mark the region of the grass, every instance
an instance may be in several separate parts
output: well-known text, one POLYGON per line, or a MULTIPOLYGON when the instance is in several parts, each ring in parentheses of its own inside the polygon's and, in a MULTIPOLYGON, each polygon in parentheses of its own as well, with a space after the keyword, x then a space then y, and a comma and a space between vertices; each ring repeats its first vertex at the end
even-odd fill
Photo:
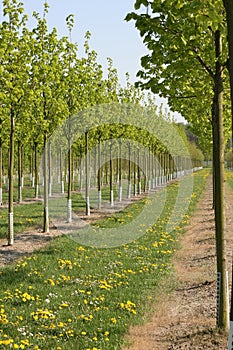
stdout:
MULTIPOLYGON (((32 230, 38 229, 43 227, 43 204, 40 199, 39 201, 26 204, 17 204, 18 194, 17 189, 17 185, 15 182, 14 193, 14 233, 16 234, 27 231, 32 230)), ((86 205, 85 198, 85 193, 75 192, 72 195, 72 207, 74 212, 84 214, 86 205)), ((7 208, 0 208, 0 238, 6 238, 8 229, 8 212, 7 208)), ((22 190, 23 196, 23 200, 28 199, 26 200, 34 199, 34 189, 30 187, 31 182, 27 176, 24 182, 24 186, 22 190)), ((101 188, 102 194, 102 199, 104 204, 109 203, 110 194, 109 190, 109 186, 105 186, 101 188)), ((96 190, 91 189, 90 194, 90 201, 91 207, 97 208, 97 201, 98 195, 96 190)), ((7 203, 8 198, 7 197, 8 195, 5 183, 3 190, 3 203, 7 203)), ((117 198, 118 195, 116 186, 114 186, 114 198, 117 198)), ((124 196, 126 196, 127 186, 124 182, 124 196)), ((66 214, 66 208, 62 207, 63 215, 65 209, 65 216, 66 214)), ((54 205, 56 208, 56 201, 54 205)))
POLYGON ((228 170, 226 171, 225 172, 225 178, 229 186, 233 189, 233 172, 229 170, 228 170))
MULTIPOLYGON (((159 285, 161 280, 169 277, 172 272, 171 258, 178 245, 179 240, 205 184, 208 171, 204 170, 193 175, 194 181, 194 190, 190 198, 190 204, 187 212, 179 218, 181 212, 174 216, 174 230, 166 232, 167 223, 175 207, 179 186, 176 182, 168 186, 163 210, 156 222, 148 228, 140 238, 128 244, 113 248, 99 249, 81 245, 64 236, 55 240, 44 249, 24 258, 12 265, 0 270, 0 349, 47 349, 66 350, 70 349, 81 350, 112 350, 121 349, 123 342, 123 337, 130 325, 140 322, 156 296, 156 289, 159 285)), ((114 220, 101 221, 100 225, 122 225, 127 222, 129 214, 134 218, 135 212, 144 208, 146 198, 137 204, 114 216, 114 220)), ((183 179, 183 186, 189 186, 189 182, 183 179)), ((159 197, 159 192, 154 195, 159 197)))

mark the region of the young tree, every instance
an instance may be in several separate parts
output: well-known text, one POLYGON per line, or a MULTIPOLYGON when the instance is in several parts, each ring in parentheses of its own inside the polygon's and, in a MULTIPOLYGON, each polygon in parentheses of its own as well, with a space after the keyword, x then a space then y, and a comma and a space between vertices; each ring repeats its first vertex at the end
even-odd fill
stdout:
MULTIPOLYGON (((147 8, 147 13, 143 14, 132 13, 127 16, 127 20, 134 19, 136 26, 139 30, 150 53, 141 60, 143 68, 138 74, 141 79, 140 85, 168 98, 169 103, 173 110, 179 110, 194 126, 197 117, 194 112, 189 117, 185 111, 186 106, 192 98, 198 103, 205 100, 210 112, 212 110, 213 139, 215 160, 215 217, 217 252, 217 266, 220 279, 220 301, 218 319, 218 327, 228 329, 226 286, 226 266, 224 224, 223 174, 224 139, 223 134, 223 83, 227 58, 226 52, 222 50, 222 41, 226 42, 224 23, 224 13, 221 1, 192 2, 186 1, 175 1, 150 2, 146 0, 137 0, 135 4, 137 10, 144 4, 147 8)), ((202 121, 203 126, 208 120, 204 114, 202 121)), ((226 120, 225 124, 230 123, 226 120)))
POLYGON ((37 21, 37 26, 33 30, 33 52, 31 72, 31 83, 34 87, 33 94, 33 108, 35 115, 33 115, 34 122, 40 129, 43 134, 44 153, 43 154, 44 199, 44 219, 43 228, 44 232, 49 232, 49 203, 48 199, 49 195, 48 160, 48 140, 49 136, 52 132, 67 115, 67 108, 63 98, 64 92, 64 86, 62 83, 62 59, 61 55, 64 53, 62 40, 58 40, 57 32, 54 28, 49 34, 45 16, 48 11, 48 5, 45 1, 44 8, 44 15, 41 19, 38 13, 33 13, 37 21))
POLYGON ((1 83, 2 88, 1 97, 1 105, 3 109, 4 119, 8 118, 9 124, 9 165, 8 178, 9 182, 8 203, 8 244, 11 245, 14 243, 14 230, 13 207, 13 191, 14 187, 13 183, 14 161, 14 154, 15 134, 18 122, 22 114, 27 114, 27 103, 32 95, 28 87, 28 80, 30 65, 30 37, 27 29, 26 28, 26 18, 22 4, 15 0, 3 0, 3 13, 7 20, 3 22, 0 28, 1 42, 1 50, 0 48, 2 66, 1 83))

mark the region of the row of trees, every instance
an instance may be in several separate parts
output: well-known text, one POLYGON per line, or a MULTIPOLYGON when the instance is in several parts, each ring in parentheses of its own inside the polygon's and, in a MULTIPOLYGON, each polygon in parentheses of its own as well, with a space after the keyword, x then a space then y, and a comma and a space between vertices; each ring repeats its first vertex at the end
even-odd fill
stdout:
MULTIPOLYGON (((93 146, 100 148, 102 142, 108 139, 130 139, 139 140, 154 155, 165 153, 170 156, 185 157, 189 156, 186 151, 189 147, 184 135, 174 136, 178 129, 157 110, 152 98, 143 94, 140 89, 132 87, 127 74, 126 87, 119 86, 117 72, 113 65, 112 60, 108 58, 108 76, 104 79, 102 66, 98 62, 96 52, 90 49, 89 44, 90 33, 86 32, 85 51, 85 57, 78 57, 78 45, 72 42, 72 34, 74 23, 73 15, 66 17, 67 31, 67 36, 60 38, 55 28, 49 31, 47 26, 46 15, 50 7, 45 1, 43 16, 33 13, 36 24, 34 28, 29 30, 27 24, 27 18, 23 8, 23 4, 15 0, 3 0, 3 7, 4 20, 0 26, 0 82, 1 86, 0 99, 1 108, 0 113, 0 202, 2 202, 2 168, 8 169, 8 243, 13 245, 14 239, 13 200, 15 161, 17 157, 18 191, 18 201, 22 201, 23 174, 24 170, 22 166, 28 158, 33 186, 35 187, 35 197, 38 197, 39 173, 43 179, 44 189, 44 223, 43 228, 46 233, 49 229, 49 197, 51 180, 51 160, 50 155, 59 153, 64 158, 68 176, 67 200, 68 214, 67 221, 71 220, 73 166, 72 160, 75 156, 81 159, 93 146), (39 166, 43 149, 43 164, 41 172, 39 166), (185 147, 181 145, 179 139, 183 140, 185 147)), ((86 186, 87 213, 89 213, 88 196, 88 187, 86 186)), ((178 166, 174 166, 177 172, 178 166)))
POLYGON ((233 0, 201 1, 166 0, 158 2, 146 0, 136 0, 135 5, 136 10, 143 6, 147 7, 144 14, 132 13, 127 15, 126 20, 133 20, 143 39, 145 44, 149 50, 149 54, 141 58, 142 69, 138 74, 140 80, 139 85, 167 98, 172 109, 180 112, 192 125, 193 129, 203 144, 208 140, 212 139, 213 148, 214 190, 215 218, 217 254, 217 268, 220 286, 219 294, 218 327, 228 330, 226 260, 224 198, 224 143, 230 136, 233 113, 233 107, 230 108, 230 98, 233 103, 233 0))
MULTIPOLYGON (((0 138, 0 159, 2 163, 2 148, 9 149, 9 194, 8 203, 9 207, 8 222, 9 231, 8 236, 9 244, 13 244, 13 184, 15 141, 18 143, 19 164, 22 145, 29 145, 34 148, 36 155, 42 144, 46 151, 48 138, 60 123, 78 111, 100 103, 108 103, 124 97, 125 93, 123 88, 118 95, 118 82, 117 73, 113 66, 111 59, 109 59, 108 74, 107 80, 103 78, 103 71, 101 66, 97 61, 97 54, 89 48, 88 41, 91 33, 86 32, 85 57, 79 58, 77 44, 71 42, 71 36, 74 20, 72 15, 66 18, 68 36, 59 38, 56 29, 49 31, 47 26, 46 17, 48 10, 48 5, 45 1, 43 17, 37 13, 33 13, 37 25, 30 31, 27 26, 27 18, 21 3, 16 0, 3 0, 3 13, 6 20, 1 23, 0 30, 1 41, 0 46, 0 78, 1 82, 0 103, 1 107, 0 116, 1 133, 0 138)), ((137 99, 137 92, 131 92, 127 89, 127 93, 131 99, 137 99)), ((46 203, 44 217, 48 218, 48 207, 46 203)), ((48 229, 47 224, 48 220, 45 219, 44 228, 48 229)), ((2 188, 2 175, 0 175, 0 188, 2 188)), ((44 158, 46 168, 47 157, 44 158)), ((22 180, 19 173, 19 182, 22 180)), ((35 179, 37 188, 37 175, 35 179)), ((23 186, 19 183, 19 189, 23 186)))

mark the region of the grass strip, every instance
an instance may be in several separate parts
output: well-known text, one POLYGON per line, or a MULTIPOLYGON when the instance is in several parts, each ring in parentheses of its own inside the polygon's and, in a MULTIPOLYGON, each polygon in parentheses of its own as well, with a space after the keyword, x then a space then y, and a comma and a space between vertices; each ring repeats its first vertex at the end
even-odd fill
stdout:
MULTIPOLYGON (((81 245, 64 236, 56 239, 45 248, 29 256, 23 258, 14 264, 0 270, 0 349, 12 349, 101 350, 112 350, 121 349, 123 342, 123 337, 130 325, 141 322, 142 318, 146 311, 154 300, 155 292, 160 282, 165 276, 169 277, 172 270, 171 259, 177 247, 180 238, 206 182, 209 171, 204 170, 192 175, 194 182, 194 188, 190 197, 183 200, 190 200, 188 211, 180 218, 178 212, 175 216, 174 231, 166 232, 168 220, 174 212, 179 186, 177 181, 167 187, 163 211, 155 223, 145 230, 144 234, 135 241, 115 248, 99 249, 81 245)), ((115 225, 122 225, 122 220, 128 220, 129 208, 124 212, 120 213, 121 222, 114 220, 115 225)), ((112 225, 112 221, 108 219, 100 225, 112 225)), ((144 198, 137 206, 144 205, 142 201, 149 200, 144 198)), ((186 178, 179 180, 185 185, 186 178)), ((130 215, 134 216, 134 207, 130 215)), ((159 196, 158 192, 153 196, 159 196)))

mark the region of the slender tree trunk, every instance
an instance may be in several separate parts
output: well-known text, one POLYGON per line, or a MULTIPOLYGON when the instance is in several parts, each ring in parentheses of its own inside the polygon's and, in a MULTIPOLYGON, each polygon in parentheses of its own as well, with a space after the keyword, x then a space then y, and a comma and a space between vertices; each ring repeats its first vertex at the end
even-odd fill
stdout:
POLYGON ((119 141, 119 190, 118 199, 120 203, 122 200, 122 143, 120 139, 119 141))
POLYGON ((51 144, 49 140, 48 145, 48 182, 49 190, 48 188, 49 197, 52 197, 52 161, 51 148, 51 144))
POLYGON ((49 192, 48 167, 48 149, 47 138, 47 134, 45 131, 44 136, 44 152, 43 167, 44 175, 43 173, 44 179, 44 218, 43 231, 46 233, 50 232, 49 231, 49 194, 48 196, 49 192))
POLYGON ((137 194, 137 190, 136 175, 136 152, 134 149, 134 196, 138 195, 137 194))
MULTIPOLYGON (((212 183, 213 201, 212 206, 213 210, 215 206, 215 171, 216 155, 217 151, 216 150, 216 144, 217 143, 213 142, 212 149, 212 183)), ((214 123, 215 115, 215 103, 213 98, 212 113, 212 134, 213 139, 215 139, 216 131, 215 132, 216 123, 214 123)))
POLYGON ((86 153, 85 164, 85 168, 86 182, 85 186, 86 208, 86 215, 89 216, 90 216, 90 206, 89 189, 89 166, 88 149, 88 131, 86 131, 85 134, 85 149, 86 153))
POLYGON ((225 218, 224 195, 224 144, 223 121, 223 85, 222 66, 220 62, 222 51, 221 35, 219 29, 215 33, 216 64, 216 72, 214 86, 215 93, 214 94, 214 139, 215 149, 214 151, 216 156, 215 161, 215 219, 216 241, 217 263, 218 285, 218 312, 217 323, 218 327, 226 331, 228 330, 228 302, 227 289, 228 291, 227 280, 226 245, 225 236, 225 218))
POLYGON ((32 188, 34 188, 35 184, 34 173, 34 145, 33 145, 30 150, 30 179, 32 188))
POLYGON ((151 190, 151 179, 152 175, 151 177, 152 172, 151 165, 152 161, 151 157, 152 155, 150 151, 150 147, 148 150, 148 184, 147 188, 149 193, 151 190))
POLYGON ((112 140, 110 143, 110 163, 109 161, 110 165, 110 205, 112 206, 114 205, 114 201, 113 184, 113 168, 112 151, 112 140))
POLYGON ((60 148, 60 156, 59 163, 60 161, 59 167, 60 177, 61 193, 64 194, 64 183, 63 174, 62 159, 62 148, 60 148))
POLYGON ((97 172, 97 150, 95 146, 94 151, 94 168, 93 173, 94 171, 93 183, 93 187, 96 188, 97 172))
MULTIPOLYGON (((233 147, 233 1, 231 0, 223 0, 223 3, 226 10, 226 17, 227 23, 228 37, 227 35, 228 43, 228 48, 229 54, 228 63, 228 67, 230 79, 231 102, 231 106, 232 128, 232 149, 233 147)), ((233 348, 233 284, 232 282, 231 301, 230 323, 230 328, 228 346, 228 350, 232 350, 233 348)))
MULTIPOLYGON (((231 0, 223 0, 223 3, 226 10, 227 29, 228 31, 228 50, 229 52, 228 67, 230 79, 231 102, 231 106, 232 124, 232 132, 233 130, 233 1, 231 0)), ((232 133, 232 142, 233 140, 233 131, 232 133)), ((233 146, 233 141, 232 143, 232 148, 233 146)))
POLYGON ((22 157, 21 143, 22 142, 18 141, 18 203, 21 203, 22 201, 22 159, 21 155, 22 157))
MULTIPOLYGON (((144 154, 142 162, 144 162, 143 166, 144 170, 144 177, 143 192, 145 193, 147 189, 147 185, 148 173, 148 161, 146 151, 144 148, 144 154)), ((141 165, 141 162, 140 163, 141 165)))
POLYGON ((141 176, 140 161, 140 148, 138 148, 138 164, 137 168, 138 178, 138 184, 137 182, 138 186, 138 194, 141 195, 141 176))
POLYGON ((8 196, 8 245, 13 245, 14 241, 14 231, 13 206, 13 201, 14 181, 14 173, 13 175, 14 169, 14 144, 15 124, 15 119, 14 112, 11 108, 11 123, 10 136, 9 157, 9 162, 8 179, 9 183, 8 196))
POLYGON ((34 145, 34 182, 35 192, 35 196, 36 200, 38 198, 39 190, 39 181, 38 164, 38 142, 35 142, 34 145))
POLYGON ((68 183, 67 200, 67 222, 70 223, 72 222, 72 200, 71 196, 72 190, 72 148, 70 142, 70 138, 68 141, 68 183))
POLYGON ((130 144, 129 142, 128 149, 128 192, 127 194, 128 200, 131 196, 131 151, 130 144))
POLYGON ((25 159, 24 146, 25 145, 21 144, 21 185, 23 189, 24 185, 24 171, 25 159))
POLYGON ((74 155, 73 148, 71 145, 71 191, 74 191, 75 179, 75 172, 74 155))
POLYGON ((101 174, 102 170, 101 165, 101 146, 100 139, 99 137, 98 144, 98 209, 101 209, 101 174))

